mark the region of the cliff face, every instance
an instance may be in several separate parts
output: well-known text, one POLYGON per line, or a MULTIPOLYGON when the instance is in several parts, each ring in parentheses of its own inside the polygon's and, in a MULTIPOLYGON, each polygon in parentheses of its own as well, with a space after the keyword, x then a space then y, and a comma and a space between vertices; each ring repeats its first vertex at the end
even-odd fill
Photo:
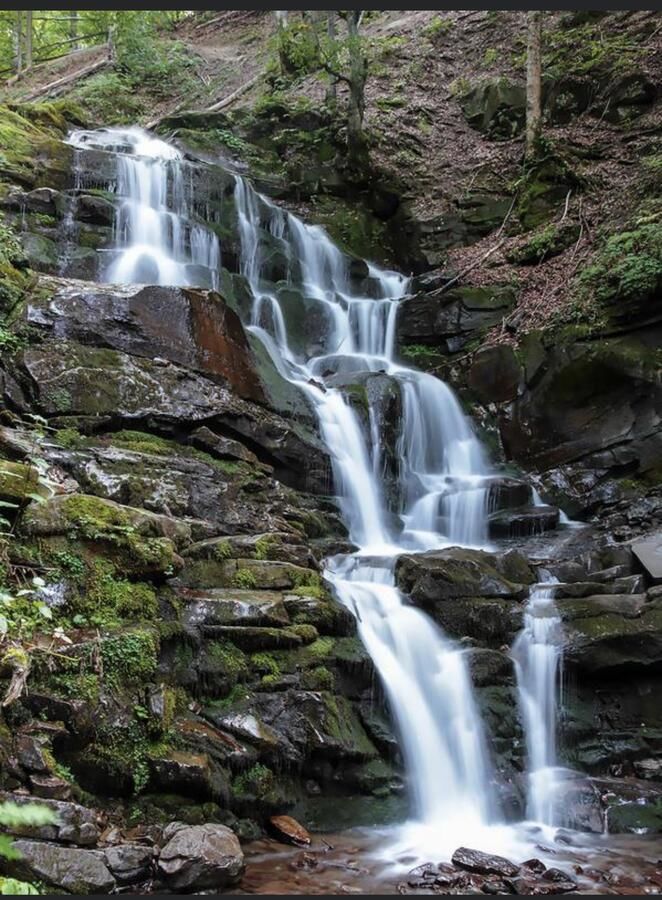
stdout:
MULTIPOLYGON (((230 825, 244 839, 258 834, 272 814, 293 811, 315 824, 318 797, 357 798, 355 820, 385 818, 400 804, 401 780, 397 743, 352 616, 330 598, 320 579, 319 560, 347 539, 334 504, 329 465, 308 403, 279 375, 241 324, 249 299, 240 271, 233 179, 219 165, 200 166, 200 185, 222 242, 223 268, 219 292, 161 287, 111 287, 97 283, 103 254, 113 243, 114 198, 103 190, 104 154, 87 171, 61 137, 89 115, 67 101, 3 109, 0 154, 3 225, 0 270, 2 428, 0 432, 0 499, 10 503, 15 536, 1 560, 8 579, 46 578, 44 597, 64 637, 18 608, 12 625, 33 642, 29 692, 7 708, 1 738, 3 787, 47 798, 74 830, 33 834, 65 847, 90 848, 101 838, 95 815, 113 824, 137 823, 141 839, 169 820, 230 825)), ((522 169, 521 45, 509 45, 521 23, 513 13, 369 14, 365 28, 373 43, 367 114, 371 164, 359 176, 344 167, 342 119, 320 105, 323 84, 314 74, 269 94, 247 93, 228 112, 206 115, 165 109, 158 127, 196 159, 234 158, 248 168, 260 189, 326 226, 351 256, 352 278, 370 287, 364 257, 394 262, 415 275, 396 327, 401 356, 453 383, 494 453, 511 467, 493 524, 503 537, 557 524, 556 511, 532 506, 521 474, 531 475, 543 498, 594 524, 594 531, 568 543, 556 565, 570 676, 564 739, 566 760, 592 776, 652 779, 651 783, 609 782, 621 812, 605 810, 601 782, 581 782, 566 823, 598 829, 607 813, 614 831, 659 825, 659 713, 644 698, 656 695, 662 661, 659 591, 625 541, 662 524, 660 394, 659 106, 655 92, 657 35, 646 13, 602 16, 603 54, 593 61, 575 52, 592 39, 594 22, 552 15, 546 90, 547 148, 532 169, 522 169), (622 28, 636 47, 623 71, 612 70, 622 28)), ((523 600, 536 573, 524 556, 505 553, 467 561, 402 560, 401 585, 455 638, 471 641, 472 673, 513 809, 520 808, 521 733, 511 660, 502 648, 521 627, 523 600), (480 574, 467 586, 466 566, 480 574)), ((271 26, 253 15, 216 36, 212 28, 183 35, 219 77, 225 70, 221 48, 271 26)), ((86 885, 146 882, 153 867, 152 850, 138 866, 106 860, 86 885)), ((293 284, 287 307, 302 348, 320 338, 302 292, 293 284)), ((367 390, 383 393, 385 419, 398 413, 398 397, 376 377, 344 386, 359 410, 367 390)), ((57 887, 58 864, 37 859, 32 870, 57 887)), ((269 279, 282 282, 287 264, 273 243, 269 279)))

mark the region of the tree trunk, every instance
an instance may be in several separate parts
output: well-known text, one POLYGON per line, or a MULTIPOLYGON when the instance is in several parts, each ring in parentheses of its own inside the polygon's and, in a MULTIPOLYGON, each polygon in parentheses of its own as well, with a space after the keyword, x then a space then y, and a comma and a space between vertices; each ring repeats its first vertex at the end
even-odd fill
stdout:
POLYGON ((367 60, 363 52, 358 31, 358 24, 360 16, 360 11, 352 10, 347 12, 348 47, 350 62, 350 73, 348 119, 347 123, 348 135, 348 154, 351 164, 362 160, 365 150, 365 140, 363 130, 363 120, 365 108, 365 85, 367 78, 367 60))
POLYGON ((71 16, 69 30, 69 36, 71 40, 72 44, 72 49, 78 49, 78 43, 77 39, 78 35, 78 11, 72 10, 70 14, 71 16))
POLYGON ((541 106, 541 81, 542 71, 541 55, 542 33, 542 11, 528 11, 528 18, 526 110, 526 156, 531 158, 535 153, 536 145, 541 132, 542 111, 541 106))
POLYGON ((28 9, 25 13, 26 20, 25 21, 25 64, 28 69, 32 67, 32 33, 33 29, 32 24, 32 11, 28 9))
MULTIPOLYGON (((336 11, 327 11, 327 36, 331 45, 335 42, 336 36, 336 11)), ((335 106, 337 101, 337 83, 334 77, 330 75, 326 93, 326 103, 330 106, 335 106)))
POLYGON ((17 74, 20 74, 23 68, 23 36, 22 31, 23 15, 22 11, 17 11, 14 24, 13 38, 15 59, 15 66, 17 74))

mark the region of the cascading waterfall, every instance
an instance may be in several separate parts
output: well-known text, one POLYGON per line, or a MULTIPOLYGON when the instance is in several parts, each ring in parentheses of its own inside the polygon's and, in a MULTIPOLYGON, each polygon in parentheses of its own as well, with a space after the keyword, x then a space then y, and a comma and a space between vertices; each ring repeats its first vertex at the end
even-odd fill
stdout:
POLYGON ((527 813, 529 819, 549 825, 554 825, 554 808, 559 783, 556 755, 557 701, 557 682, 561 659, 561 622, 554 605, 555 580, 543 571, 544 580, 531 588, 524 619, 524 627, 513 648, 513 657, 515 661, 520 704, 525 728, 528 762, 527 813))
POLYGON ((221 261, 219 241, 215 233, 194 217, 193 186, 187 178, 187 167, 180 150, 136 128, 127 130, 75 131, 68 140, 76 149, 91 148, 116 154, 116 178, 114 184, 107 185, 121 200, 117 207, 114 229, 117 250, 102 275, 103 280, 113 283, 144 283, 164 285, 190 285, 217 288, 221 261))
MULTIPOLYGON (((460 544, 477 547, 486 546, 486 516, 490 471, 482 450, 452 391, 440 380, 400 365, 393 359, 397 307, 407 288, 406 278, 371 265, 359 275, 351 272, 346 258, 320 227, 307 225, 254 191, 247 181, 235 175, 234 197, 240 242, 240 268, 250 287, 254 303, 246 327, 262 341, 279 373, 302 390, 316 412, 322 437, 331 457, 341 510, 352 541, 361 549, 325 560, 325 574, 337 597, 356 614, 360 634, 378 670, 398 726, 412 791, 418 832, 411 843, 438 856, 450 852, 465 838, 495 849, 493 823, 500 820, 491 789, 492 776, 482 726, 463 653, 423 613, 407 604, 395 585, 393 570, 398 554, 460 544), (378 416, 370 409, 367 436, 356 412, 334 382, 360 373, 382 373, 398 384, 401 400, 396 497, 386 497, 381 470, 383 437, 378 416), (281 288, 266 278, 266 248, 278 247, 287 266, 286 284, 300 286, 302 301, 326 325, 311 351, 294 339, 289 310, 281 302, 281 288)), ((121 198, 115 222, 116 247, 103 275, 107 280, 216 287, 219 278, 220 248, 215 234, 196 213, 189 164, 177 149, 137 129, 75 132, 69 140, 76 148, 101 150, 116 157, 116 178, 107 187, 121 198)), ((529 673, 525 652, 520 663, 523 685, 529 673)))

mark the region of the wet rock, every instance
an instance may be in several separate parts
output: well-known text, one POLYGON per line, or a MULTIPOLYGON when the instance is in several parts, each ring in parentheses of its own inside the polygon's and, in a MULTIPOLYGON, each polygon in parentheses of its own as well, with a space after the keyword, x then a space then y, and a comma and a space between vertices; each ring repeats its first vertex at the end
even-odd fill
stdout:
POLYGON ((368 737, 351 703, 347 698, 324 691, 287 690, 274 694, 256 694, 231 710, 218 713, 210 710, 208 714, 217 726, 260 748, 268 761, 287 760, 289 764, 300 762, 314 754, 323 754, 332 759, 371 759, 377 756, 376 749, 368 737))
POLYGON ((158 874, 169 890, 190 893, 221 889, 233 885, 239 880, 244 867, 243 853, 236 837, 230 829, 222 825, 187 826, 180 823, 173 823, 165 829, 163 836, 164 843, 158 859, 158 874))
POLYGON ((559 511, 556 507, 544 506, 533 506, 516 509, 503 509, 488 515, 488 524, 490 537, 496 538, 525 537, 556 528, 559 521, 559 511))
POLYGON ((197 754, 185 752, 178 750, 169 750, 166 755, 151 758, 149 762, 150 782, 153 789, 162 791, 166 793, 176 793, 186 796, 195 796, 204 798, 222 793, 223 785, 218 785, 216 792, 213 785, 209 759, 205 754, 197 754))
POLYGON ((40 743, 34 738, 26 734, 21 734, 16 738, 14 749, 18 762, 26 771, 30 772, 45 773, 49 772, 50 767, 40 743))
POLYGON ((154 850, 151 846, 135 843, 124 843, 109 848, 104 851, 105 864, 120 885, 136 884, 147 880, 152 877, 153 871, 154 850))
POLYGON ((515 876, 521 868, 504 857, 489 854, 476 850, 460 846, 453 854, 451 860, 453 864, 461 868, 484 875, 497 875, 505 877, 515 876))
POLYGON ((403 300, 399 308, 396 324, 397 342, 402 351, 410 344, 429 345, 447 353, 456 353, 473 339, 501 320, 514 305, 515 294, 509 285, 490 285, 486 287, 464 287, 418 294, 403 300))
POLYGON ((45 776, 33 775, 29 777, 32 791, 36 796, 48 799, 52 799, 64 801, 70 800, 72 792, 71 785, 61 778, 54 776, 45 776))
POLYGON ((225 385, 190 369, 105 348, 97 348, 62 340, 57 342, 46 342, 25 351, 17 361, 17 366, 32 385, 36 405, 45 416, 85 416, 99 423, 104 417, 111 419, 149 421, 171 427, 184 428, 206 423, 221 430, 230 429, 238 436, 246 437, 279 467, 284 479, 298 487, 328 493, 330 468, 326 454, 317 438, 298 424, 243 399, 225 385))
POLYGON ((541 879, 537 879, 530 877, 520 877, 512 879, 507 879, 507 884, 513 893, 520 895, 542 895, 542 896, 562 894, 572 892, 577 890, 577 884, 567 879, 564 881, 544 881, 544 874, 541 879))
POLYGON ((514 672, 512 659, 509 655, 495 650, 483 648, 474 648, 466 652, 470 675, 475 686, 482 687, 489 685, 508 683, 512 680, 514 672))
POLYGON ((200 372, 229 386, 241 397, 261 402, 264 397, 252 364, 251 355, 240 320, 218 295, 207 291, 159 286, 110 286, 65 282, 60 282, 52 298, 36 308, 32 305, 28 310, 28 322, 34 321, 43 329, 50 329, 57 339, 107 347, 133 356, 152 358, 158 357, 200 372))
POLYGON ((308 831, 290 816, 270 816, 269 823, 271 828, 282 841, 300 846, 308 846, 311 842, 311 837, 308 831))
POLYGON ((189 439, 194 446, 207 451, 217 458, 222 459, 232 459, 241 460, 250 464, 256 464, 258 460, 255 454, 238 441, 216 433, 204 426, 192 432, 189 439))
POLYGON ((662 662, 662 603, 658 600, 647 602, 646 594, 630 595, 607 595, 593 596, 578 600, 559 600, 557 605, 563 619, 566 644, 564 655, 568 665, 594 675, 617 669, 635 671, 657 666, 662 662))
POLYGON ((16 840, 13 847, 20 855, 20 859, 12 863, 13 872, 27 880, 44 882, 50 887, 75 894, 109 894, 115 887, 116 881, 107 866, 102 852, 60 846, 44 842, 16 840))
POLYGON ((199 591, 181 588, 177 593, 186 604, 182 620, 185 626, 200 629, 204 632, 219 625, 236 625, 278 627, 289 625, 291 621, 284 604, 282 594, 275 592, 258 592, 254 590, 226 589, 199 591))
POLYGON ((413 601, 422 605, 459 598, 479 597, 500 598, 519 598, 525 596, 526 592, 521 585, 511 582, 498 571, 496 557, 484 551, 450 548, 439 551, 429 551, 424 553, 399 557, 396 567, 396 576, 399 586, 410 595, 413 601))
POLYGON ((635 760, 633 764, 635 773, 639 778, 650 780, 662 780, 662 760, 651 758, 647 759, 635 760))
MULTIPOLYGON (((63 843, 73 843, 82 846, 91 846, 97 843, 100 832, 97 812, 75 803, 43 798, 38 802, 53 812, 57 817, 58 821, 57 825, 33 826, 7 826, 6 830, 12 834, 47 841, 57 841, 63 843)), ((3 793, 0 797, 3 801, 12 801, 20 805, 33 802, 33 798, 23 795, 3 793)))

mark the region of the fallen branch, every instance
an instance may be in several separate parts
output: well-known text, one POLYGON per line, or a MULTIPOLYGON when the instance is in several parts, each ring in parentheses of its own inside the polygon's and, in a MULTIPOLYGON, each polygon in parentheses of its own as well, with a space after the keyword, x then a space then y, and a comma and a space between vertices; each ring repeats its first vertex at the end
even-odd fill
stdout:
POLYGON ((479 259, 466 268, 448 282, 439 290, 439 294, 442 294, 449 290, 449 288, 462 279, 468 274, 483 263, 506 243, 507 238, 504 238, 491 248, 479 259))
POLYGON ((107 66, 110 62, 109 58, 104 58, 86 67, 52 82, 45 86, 33 91, 21 98, 24 101, 33 101, 41 97, 48 96, 55 96, 61 92, 70 84, 76 81, 87 77, 107 66))
POLYGON ((222 100, 215 104, 201 111, 204 112, 216 112, 228 106, 237 98, 245 93, 259 81, 261 73, 258 73, 246 83, 222 100))
POLYGON ((208 113, 217 112, 231 104, 233 101, 246 92, 258 82, 261 73, 258 73, 246 83, 225 98, 213 105, 199 110, 175 110, 157 118, 147 123, 145 126, 148 130, 156 127, 163 119, 173 115, 186 115, 187 113, 201 115, 208 113))

